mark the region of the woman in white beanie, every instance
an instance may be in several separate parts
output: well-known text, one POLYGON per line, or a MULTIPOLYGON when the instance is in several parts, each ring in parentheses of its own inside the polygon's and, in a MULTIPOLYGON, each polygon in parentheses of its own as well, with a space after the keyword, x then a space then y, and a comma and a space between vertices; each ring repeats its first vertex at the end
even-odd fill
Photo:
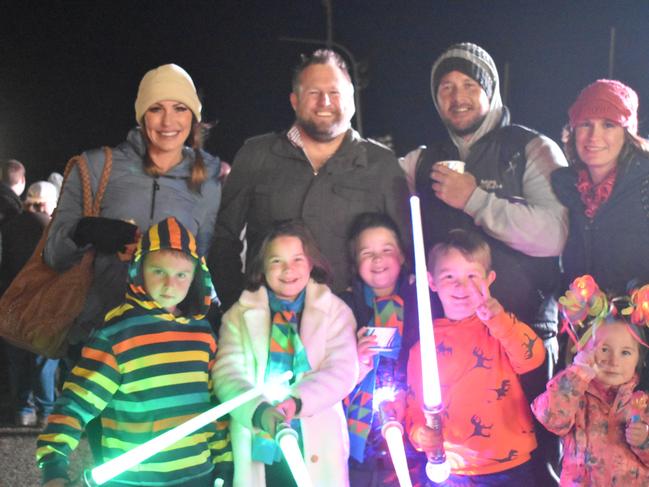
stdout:
MULTIPOLYGON (((101 326, 106 313, 123 302, 126 291, 128 261, 133 250, 138 231, 144 232, 153 225, 168 217, 174 217, 196 236, 199 254, 205 254, 210 244, 221 196, 221 185, 219 181, 220 160, 201 149, 201 105, 192 80, 186 71, 174 64, 167 64, 147 72, 140 83, 135 103, 135 118, 138 126, 129 132, 126 141, 112 149, 112 168, 98 217, 82 217, 82 187, 77 168, 73 170, 64 185, 44 252, 44 259, 53 269, 64 270, 79 260, 89 248, 95 248, 94 276, 84 307, 70 331, 68 361, 73 366, 81 348, 94 328, 101 326)), ((92 190, 96 193, 106 157, 104 149, 93 149, 82 154, 88 161, 92 190)), ((91 441, 96 462, 101 460, 101 453, 95 442, 91 441)), ((91 440, 100 436, 92 428, 88 435, 91 440)))
MULTIPOLYGON (((135 102, 135 118, 138 126, 129 132, 126 141, 112 149, 112 171, 101 205, 100 217, 82 217, 82 193, 78 170, 73 170, 65 184, 44 252, 45 261, 55 269, 65 269, 81 258, 87 249, 93 247, 97 252, 94 265, 95 275, 86 303, 70 334, 70 342, 83 344, 91 331, 102 323, 104 315, 111 309, 122 302, 126 291, 128 255, 121 252, 126 245, 135 241, 137 229, 142 232, 167 217, 174 216, 196 236, 199 253, 204 254, 209 246, 220 201, 221 187, 219 180, 220 160, 201 149, 201 105, 191 78, 185 70, 174 64, 167 64, 147 72, 140 83, 135 102)), ((102 149, 93 149, 82 154, 88 160, 92 190, 96 192, 106 156, 102 149)))

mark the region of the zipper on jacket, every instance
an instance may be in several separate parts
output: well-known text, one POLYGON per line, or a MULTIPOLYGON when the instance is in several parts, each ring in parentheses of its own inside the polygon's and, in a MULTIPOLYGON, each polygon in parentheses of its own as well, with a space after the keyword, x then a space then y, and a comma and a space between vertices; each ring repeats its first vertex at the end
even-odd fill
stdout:
POLYGON ((151 204, 150 214, 150 218, 151 224, 153 221, 154 214, 155 208, 156 194, 160 189, 158 182, 156 177, 153 181, 152 195, 151 204))

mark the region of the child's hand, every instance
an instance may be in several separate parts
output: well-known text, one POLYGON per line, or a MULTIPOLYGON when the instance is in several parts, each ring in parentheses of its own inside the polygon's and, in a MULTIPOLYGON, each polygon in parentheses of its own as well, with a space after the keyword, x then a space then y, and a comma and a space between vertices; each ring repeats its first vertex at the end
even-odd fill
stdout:
POLYGON ((274 437, 275 436, 278 424, 284 422, 290 422, 295 415, 297 406, 293 398, 289 397, 289 398, 276 405, 275 407, 268 407, 262 414, 260 420, 260 427, 274 437))
POLYGON ((649 436, 649 425, 641 421, 629 423, 626 428, 625 433, 626 440, 629 445, 633 447, 639 447, 646 441, 649 436))
POLYGON ((471 284, 469 288, 473 294, 474 299, 479 303, 476 309, 476 315, 482 322, 486 322, 504 311, 504 309, 498 301, 490 295, 489 287, 485 279, 480 279, 479 283, 475 281, 471 280, 471 284))
POLYGON ((293 397, 289 397, 280 403, 275 406, 276 410, 283 414, 284 420, 286 422, 290 422, 295 416, 297 408, 297 405, 293 397))
POLYGON ((274 408, 269 406, 262 414, 260 420, 259 419, 261 428, 273 437, 275 436, 277 425, 282 422, 284 418, 283 414, 274 408))
POLYGON ((573 360, 573 364, 586 366, 594 369, 596 365, 595 356, 595 348, 590 341, 585 347, 576 354, 573 360))
POLYGON ((413 438, 412 438, 418 449, 422 450, 427 453, 439 448, 439 434, 430 428, 424 425, 417 428, 414 432, 413 438))
POLYGON ((371 348, 377 346, 377 340, 376 336, 370 335, 366 335, 368 329, 367 327, 363 327, 358 330, 357 335, 357 352, 359 357, 359 361, 363 364, 368 366, 371 365, 372 359, 377 352, 371 348))

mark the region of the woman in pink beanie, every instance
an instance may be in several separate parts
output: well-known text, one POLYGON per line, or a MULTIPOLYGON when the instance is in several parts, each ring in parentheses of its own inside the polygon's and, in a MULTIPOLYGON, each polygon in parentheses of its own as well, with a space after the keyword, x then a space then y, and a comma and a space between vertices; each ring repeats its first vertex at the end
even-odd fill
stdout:
POLYGON ((635 279, 649 283, 649 162, 648 141, 638 136, 638 97, 634 90, 618 81, 602 79, 596 81, 583 89, 569 110, 569 124, 566 128, 564 147, 570 167, 557 170, 552 175, 553 188, 557 196, 570 211, 570 231, 562 258, 566 285, 579 275, 591 274, 604 290, 617 294, 624 294, 628 281, 635 279))

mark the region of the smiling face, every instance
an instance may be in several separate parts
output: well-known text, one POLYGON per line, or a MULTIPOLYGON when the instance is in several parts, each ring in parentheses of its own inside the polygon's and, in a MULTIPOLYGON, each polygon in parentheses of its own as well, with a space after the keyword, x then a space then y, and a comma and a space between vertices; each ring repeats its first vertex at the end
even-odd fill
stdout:
POLYGON ((149 253, 144 257, 143 270, 144 284, 146 292, 161 306, 171 313, 175 313, 177 305, 183 301, 187 295, 192 282, 195 270, 195 262, 185 254, 179 251, 163 250, 149 253))
POLYGON ((597 377, 599 381, 608 386, 618 386, 630 381, 634 377, 639 360, 639 344, 632 336, 624 322, 616 322, 597 327, 597 343, 595 347, 595 362, 599 370, 597 377))
POLYGON ((625 129, 611 121, 604 119, 585 119, 577 124, 574 130, 575 144, 578 155, 587 167, 593 181, 597 183, 604 179, 609 172, 617 166, 619 156, 625 143, 625 129))
POLYGON ((487 270, 482 262, 478 259, 468 260, 463 253, 455 248, 451 248, 436 258, 430 281, 430 288, 438 294, 446 317, 452 320, 460 320, 473 315, 480 304, 480 297, 476 290, 482 288, 482 283, 486 282, 487 287, 495 280, 495 272, 487 270))
POLYGON ((319 142, 328 142, 345 133, 350 128, 350 121, 355 111, 353 96, 353 90, 351 82, 338 67, 330 63, 323 64, 313 64, 304 69, 299 78, 299 89, 290 95, 290 102, 296 114, 296 124, 307 136, 319 142))
POLYGON ((291 301, 295 300, 308 283, 312 268, 312 264, 305 252, 300 238, 293 236, 278 236, 268 244, 264 257, 264 274, 267 285, 280 299, 291 301))
POLYGON ((372 288, 376 296, 381 297, 391 294, 394 290, 404 259, 394 232, 384 227, 374 227, 362 231, 357 238, 356 251, 356 261, 358 273, 363 281, 372 288))
POLYGON ((451 71, 441 78, 437 92, 437 103, 440 115, 445 124, 460 136, 467 137, 477 130, 489 111, 489 100, 485 92, 477 81, 459 71, 451 71))
POLYGON ((176 155, 178 160, 181 160, 182 149, 188 137, 192 127, 193 118, 193 114, 189 108, 184 104, 176 101, 168 100, 157 102, 150 106, 145 113, 143 120, 144 126, 149 143, 148 151, 152 158, 159 154, 169 154, 176 155))

